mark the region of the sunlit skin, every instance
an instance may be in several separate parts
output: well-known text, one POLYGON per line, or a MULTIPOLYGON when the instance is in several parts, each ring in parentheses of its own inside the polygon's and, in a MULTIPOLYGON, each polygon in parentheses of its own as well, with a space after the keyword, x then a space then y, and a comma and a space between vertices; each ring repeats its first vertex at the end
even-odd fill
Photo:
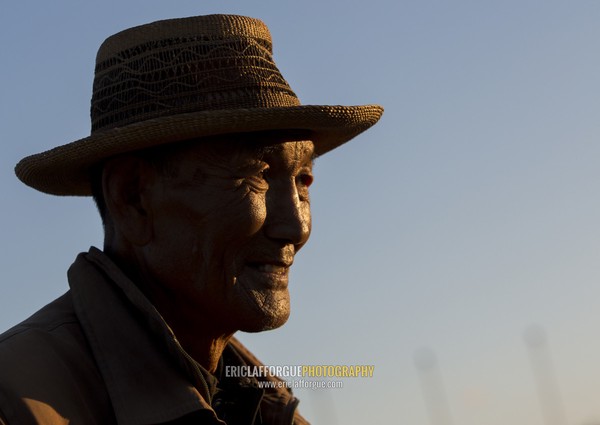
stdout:
POLYGON ((221 139, 185 145, 169 155, 168 166, 161 170, 140 156, 122 156, 108 162, 104 167, 103 188, 111 223, 106 233, 105 250, 138 284, 165 319, 186 351, 209 371, 215 371, 222 352, 230 337, 238 330, 253 332, 276 328, 285 323, 290 313, 288 282, 289 269, 297 252, 307 241, 312 229, 308 188, 312 182, 313 142, 271 136, 266 138, 239 137, 225 141, 221 139))

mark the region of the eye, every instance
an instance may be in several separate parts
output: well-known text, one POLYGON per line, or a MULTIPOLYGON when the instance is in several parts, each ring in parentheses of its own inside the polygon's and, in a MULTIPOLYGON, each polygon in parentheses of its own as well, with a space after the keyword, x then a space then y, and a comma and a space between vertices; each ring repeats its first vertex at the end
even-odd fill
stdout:
POLYGON ((263 165, 261 166, 246 170, 245 177, 244 175, 243 179, 247 184, 250 189, 255 192, 265 192, 269 187, 268 178, 269 180, 269 167, 263 165))
POLYGON ((314 179, 312 175, 307 173, 302 173, 304 174, 300 174, 298 177, 300 184, 306 187, 310 187, 314 179))
POLYGON ((261 178, 262 179, 266 179, 267 175, 268 175, 269 167, 265 167, 261 169, 257 172, 257 177, 261 178))

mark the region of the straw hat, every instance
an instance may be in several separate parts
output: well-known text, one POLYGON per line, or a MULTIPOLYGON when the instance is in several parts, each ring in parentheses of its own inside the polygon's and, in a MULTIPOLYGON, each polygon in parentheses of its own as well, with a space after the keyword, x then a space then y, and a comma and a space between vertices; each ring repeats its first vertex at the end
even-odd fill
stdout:
POLYGON ((321 155, 346 142, 376 123, 384 110, 379 105, 347 106, 326 106, 302 105, 273 62, 270 32, 263 22, 248 17, 225 15, 211 15, 160 21, 128 29, 108 38, 101 46, 97 55, 91 107, 92 130, 89 137, 22 159, 15 168, 16 175, 26 184, 42 192, 58 195, 90 195, 90 168, 111 156, 164 144, 221 134, 271 130, 307 130, 311 132, 317 155, 321 155))

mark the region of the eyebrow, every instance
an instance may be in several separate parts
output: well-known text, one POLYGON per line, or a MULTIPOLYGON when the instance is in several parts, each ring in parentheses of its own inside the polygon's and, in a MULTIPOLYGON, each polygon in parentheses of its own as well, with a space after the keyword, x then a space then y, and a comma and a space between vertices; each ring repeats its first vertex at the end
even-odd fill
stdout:
MULTIPOLYGON (((256 141, 252 141, 251 143, 244 147, 244 149, 247 149, 248 153, 253 154, 261 158, 276 151, 280 147, 283 142, 279 141, 275 142, 258 140, 256 141)), ((312 142, 312 151, 309 159, 312 163, 316 159, 318 155, 316 154, 312 140, 308 139, 306 140, 289 140, 289 142, 295 142, 299 143, 306 142, 312 142)), ((310 149, 305 149, 306 152, 310 149)))

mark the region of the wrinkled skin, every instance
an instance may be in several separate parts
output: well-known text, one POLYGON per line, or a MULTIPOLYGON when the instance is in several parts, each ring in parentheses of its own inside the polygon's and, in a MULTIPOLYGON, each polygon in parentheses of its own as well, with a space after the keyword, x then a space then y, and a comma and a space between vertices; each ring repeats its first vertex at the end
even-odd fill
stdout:
POLYGON ((144 161, 122 159, 109 166, 105 178, 105 194, 115 229, 107 250, 133 277, 165 318, 187 350, 210 370, 227 340, 237 330, 253 332, 276 328, 285 323, 290 313, 288 274, 295 255, 309 238, 311 222, 308 188, 312 181, 313 145, 311 141, 300 141, 270 137, 265 140, 238 140, 205 142, 182 147, 169 155, 168 164, 162 171, 144 161))

